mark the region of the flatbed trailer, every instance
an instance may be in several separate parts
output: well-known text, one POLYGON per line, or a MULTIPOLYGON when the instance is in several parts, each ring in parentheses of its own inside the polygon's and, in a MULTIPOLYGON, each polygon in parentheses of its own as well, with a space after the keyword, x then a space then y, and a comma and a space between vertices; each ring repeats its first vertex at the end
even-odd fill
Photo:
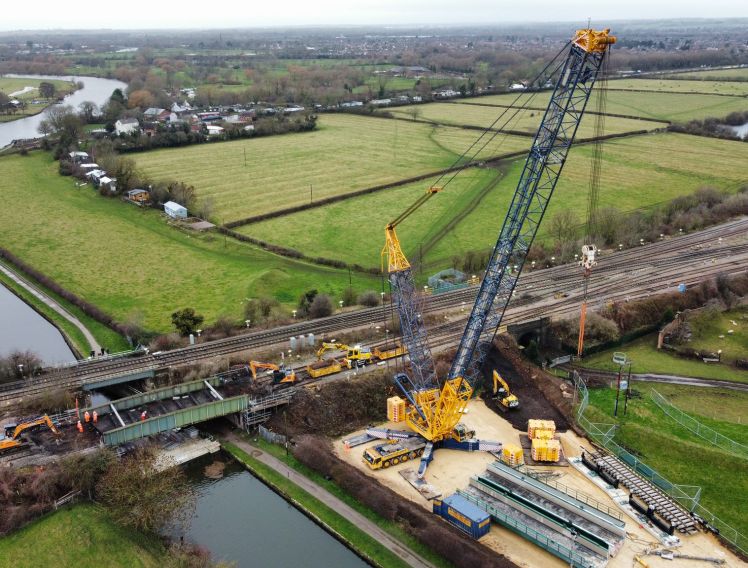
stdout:
POLYGON ((414 459, 422 455, 426 446, 427 441, 419 437, 395 440, 366 449, 363 454, 363 460, 370 468, 375 470, 388 467, 414 459))

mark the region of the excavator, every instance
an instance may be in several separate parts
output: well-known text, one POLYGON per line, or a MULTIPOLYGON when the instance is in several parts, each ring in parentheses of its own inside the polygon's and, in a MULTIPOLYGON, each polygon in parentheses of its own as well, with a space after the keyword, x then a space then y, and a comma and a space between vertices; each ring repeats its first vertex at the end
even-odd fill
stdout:
MULTIPOLYGON (((607 30, 580 29, 536 77, 537 84, 544 84, 549 75, 556 77, 550 99, 532 143, 516 188, 488 263, 451 367, 445 379, 437 378, 422 316, 421 297, 409 262, 396 235, 395 228, 431 198, 443 191, 459 172, 461 164, 470 164, 505 125, 494 129, 504 112, 455 163, 456 172, 444 174, 408 208, 385 227, 385 243, 382 254, 400 323, 401 333, 410 358, 410 372, 398 372, 393 379, 406 398, 405 421, 410 431, 366 430, 371 437, 396 441, 416 437, 425 443, 417 476, 423 477, 436 449, 443 447, 468 451, 481 450, 500 451, 502 443, 474 439, 470 430, 460 423, 483 369, 483 365, 502 320, 565 163, 599 74, 615 39, 607 30), (488 141, 480 147, 483 136, 488 136, 488 141)), ((523 109, 519 107, 507 122, 523 109)))
POLYGON ((250 367, 253 379, 257 381, 257 369, 266 369, 272 372, 273 384, 291 385, 296 383, 297 378, 294 370, 287 368, 283 365, 280 366, 272 363, 267 363, 255 361, 250 361, 250 367))
POLYGON ((45 425, 56 435, 60 435, 58 430, 47 414, 38 418, 17 424, 9 424, 5 426, 4 435, 0 440, 0 453, 14 449, 19 449, 25 445, 23 441, 20 437, 23 432, 29 430, 45 425))
POLYGON ((371 350, 360 345, 350 346, 346 344, 333 342, 324 342, 316 354, 320 361, 325 352, 332 350, 346 351, 345 359, 349 368, 356 367, 360 367, 369 364, 375 360, 374 355, 371 350))
POLYGON ((508 385, 501 375, 494 368, 493 373, 493 397, 497 399, 503 408, 508 409, 518 409, 520 405, 518 399, 511 391, 508 385))

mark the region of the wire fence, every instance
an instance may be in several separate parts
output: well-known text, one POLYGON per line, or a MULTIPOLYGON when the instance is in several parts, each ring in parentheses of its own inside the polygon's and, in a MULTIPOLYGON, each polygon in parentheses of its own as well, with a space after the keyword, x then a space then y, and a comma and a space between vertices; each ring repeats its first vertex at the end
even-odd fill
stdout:
POLYGON ((652 388, 650 396, 652 400, 665 414, 690 431, 713 445, 734 454, 744 457, 748 456, 748 446, 739 443, 721 434, 710 427, 703 424, 691 416, 685 413, 674 405, 658 392, 652 388))
POLYGON ((674 484, 654 469, 648 466, 635 456, 613 441, 617 426, 610 424, 593 423, 585 415, 589 402, 589 394, 586 384, 577 371, 573 371, 573 377, 578 405, 576 415, 577 422, 587 433, 590 438, 616 456, 642 477, 648 480, 661 489, 682 506, 695 515, 706 524, 707 528, 738 549, 744 554, 748 554, 748 538, 733 527, 718 517, 699 503, 701 495, 701 487, 674 484))

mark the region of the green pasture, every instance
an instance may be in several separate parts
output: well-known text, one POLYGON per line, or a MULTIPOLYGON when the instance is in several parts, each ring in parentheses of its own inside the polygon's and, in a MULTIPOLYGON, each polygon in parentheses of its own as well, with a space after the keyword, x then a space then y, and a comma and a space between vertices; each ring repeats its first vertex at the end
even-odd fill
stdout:
MULTIPOLYGON (((670 133, 658 133, 607 141, 604 147, 599 202, 601 207, 612 206, 626 212, 663 203, 706 185, 733 191, 748 180, 748 162, 742 159, 745 149, 742 143, 670 133)), ((318 251, 367 266, 377 265, 383 225, 407 207, 431 182, 424 182, 351 199, 332 205, 243 227, 240 232, 308 252, 318 251)), ((424 255, 429 268, 449 267, 452 257, 468 250, 483 250, 493 246, 525 161, 520 158, 504 164, 504 173, 476 207, 424 255)), ((415 259, 419 255, 421 243, 427 242, 470 204, 483 187, 494 179, 488 170, 469 169, 462 172, 451 185, 400 226, 399 231, 406 254, 415 259)), ((547 218, 564 209, 575 211, 581 223, 585 217, 593 145, 581 145, 572 149, 548 211, 547 218)), ((546 239, 548 225, 541 225, 539 239, 546 239)))
MULTIPOLYGON (((214 218, 220 222, 227 222, 373 186, 399 180, 450 166, 462 151, 477 137, 476 133, 449 133, 425 124, 340 114, 320 116, 318 129, 310 132, 154 151, 136 155, 137 164, 153 179, 177 179, 195 186, 200 198, 213 198, 215 205, 214 218)), ((500 148, 495 143, 490 149, 500 148)))
MULTIPOLYGON (((652 387, 674 404, 704 424, 739 443, 748 444, 748 427, 745 423, 745 409, 748 404, 748 393, 718 389, 665 385, 654 383, 635 383, 631 386, 638 396, 629 401, 627 416, 622 413, 623 400, 619 401, 618 425, 615 440, 674 483, 702 486, 701 504, 743 534, 748 533, 748 519, 745 515, 743 503, 748 491, 748 458, 734 455, 716 447, 676 423, 654 404, 648 396, 652 387)), ((590 389, 590 405, 587 416, 592 422, 613 423, 615 390, 611 388, 590 389)))
POLYGON ((666 76, 681 79, 704 81, 748 81, 748 66, 743 68, 694 71, 685 72, 674 74, 670 74, 666 76))
MULTIPOLYGON (((171 227, 157 211, 138 208, 118 200, 101 197, 88 186, 76 189, 72 179, 58 176, 56 164, 48 154, 35 152, 28 156, 9 156, 1 159, 0 193, 5 204, 0 210, 0 241, 3 246, 68 289, 122 320, 135 313, 141 313, 143 324, 149 329, 162 332, 171 330, 170 313, 184 307, 194 307, 209 323, 222 314, 241 319, 244 299, 269 295, 290 306, 295 303, 302 292, 314 288, 338 297, 349 284, 348 272, 320 267, 274 255, 246 244, 212 234, 202 235, 188 234, 171 227)), ((353 273, 352 282, 355 291, 375 288, 378 280, 353 273)))
POLYGON ((609 81, 608 88, 618 90, 640 90, 662 92, 676 92, 744 96, 748 95, 748 82, 733 82, 722 80, 690 80, 682 78, 674 79, 672 75, 667 78, 645 79, 624 79, 609 81))
MULTIPOLYGON (((446 103, 430 103, 413 106, 392 108, 387 111, 398 117, 412 119, 414 111, 419 120, 431 121, 442 124, 460 126, 467 125, 485 128, 495 123, 495 129, 524 132, 529 136, 536 134, 543 116, 543 111, 529 110, 517 113, 513 110, 500 107, 477 105, 446 103)), ((652 130, 663 127, 662 123, 614 117, 606 117, 603 131, 605 135, 645 130, 652 130)), ((585 115, 577 133, 578 138, 589 138, 595 135, 596 115, 585 115)))
MULTIPOLYGON (((748 111, 748 97, 721 96, 695 93, 691 94, 621 91, 611 90, 606 95, 606 113, 640 117, 647 119, 681 122, 710 117, 720 118, 736 111, 748 111)), ((504 94, 466 99, 457 99, 458 103, 474 103, 500 105, 510 105, 515 99, 517 94, 504 94)), ((535 96, 530 106, 545 108, 550 97, 550 92, 541 92, 535 96)), ((597 108, 597 95, 595 91, 588 105, 588 109, 593 110, 597 108)), ((517 104, 522 104, 532 93, 522 94, 517 104)), ((612 80, 609 85, 616 85, 612 80)))

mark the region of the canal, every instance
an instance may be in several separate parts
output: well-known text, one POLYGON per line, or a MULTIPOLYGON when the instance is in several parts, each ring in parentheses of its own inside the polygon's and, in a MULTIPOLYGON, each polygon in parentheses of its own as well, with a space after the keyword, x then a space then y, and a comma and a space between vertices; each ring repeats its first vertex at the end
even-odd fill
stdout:
POLYGON ((342 544, 254 477, 242 466, 223 453, 194 460, 184 468, 197 493, 197 506, 186 539, 210 550, 214 559, 235 562, 237 568, 273 567, 336 568, 366 568, 367 564, 342 544), (220 479, 206 477, 204 468, 216 459, 227 464, 220 479))
POLYGON ((50 365, 73 361, 75 357, 59 330, 43 317, 0 283, 0 356, 6 356, 10 353, 17 350, 24 351, 28 350, 37 354, 46 365, 50 365))
MULTIPOLYGON (((91 101, 100 106, 107 102, 113 91, 118 88, 125 90, 127 85, 121 81, 91 77, 60 76, 50 75, 22 75, 8 74, 7 77, 16 78, 26 78, 35 84, 42 80, 80 81, 85 86, 66 97, 63 104, 73 106, 76 110, 83 101, 91 101)), ((0 149, 17 139, 39 138, 38 125, 45 118, 46 110, 40 114, 0 124, 0 149)))

